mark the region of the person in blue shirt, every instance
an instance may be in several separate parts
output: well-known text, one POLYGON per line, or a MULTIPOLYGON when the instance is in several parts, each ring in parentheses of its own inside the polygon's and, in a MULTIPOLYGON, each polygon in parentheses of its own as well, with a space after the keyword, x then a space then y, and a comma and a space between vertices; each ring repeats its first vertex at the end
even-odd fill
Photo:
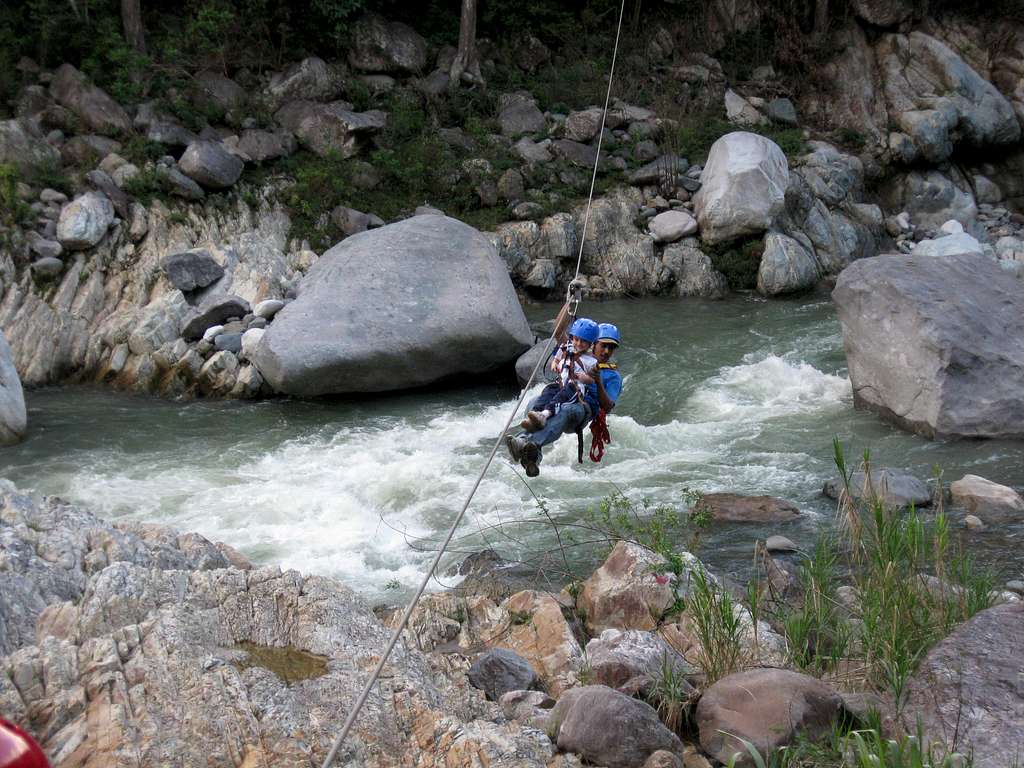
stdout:
MULTIPOLYGON (((602 410, 607 414, 613 409, 622 389, 622 378, 611 359, 620 342, 620 336, 617 326, 603 322, 599 325, 598 338, 590 351, 598 362, 587 372, 594 382, 586 386, 583 401, 565 405, 557 413, 547 420, 543 428, 531 433, 525 432, 507 437, 506 441, 511 457, 522 465, 528 477, 536 477, 539 473, 543 446, 553 443, 564 434, 575 433, 583 429, 602 410)), ((564 308, 558 324, 563 326, 556 338, 561 342, 567 322, 561 318, 568 313, 564 308)), ((530 410, 535 410, 535 402, 530 404, 530 410)))

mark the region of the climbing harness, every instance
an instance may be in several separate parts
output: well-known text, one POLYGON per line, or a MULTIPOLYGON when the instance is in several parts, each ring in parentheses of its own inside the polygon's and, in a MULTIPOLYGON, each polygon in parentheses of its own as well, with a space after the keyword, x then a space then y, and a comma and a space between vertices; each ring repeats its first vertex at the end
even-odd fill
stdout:
POLYGON ((605 445, 611 442, 611 438, 606 421, 606 414, 604 410, 600 409, 596 417, 591 421, 590 428, 592 439, 589 455, 592 462, 599 463, 602 459, 605 452, 605 445))
MULTIPOLYGON (((553 330, 534 366, 530 375, 483 465, 465 501, 453 522, 414 595, 406 607, 383 652, 352 707, 321 768, 329 768, 352 728, 410 618, 412 613, 426 589, 465 515, 468 508, 516 415, 523 404, 541 366, 545 364, 551 351, 556 336, 553 330)), ((584 220, 579 243, 579 249, 574 278, 569 284, 570 310, 573 320, 578 308, 582 286, 578 280, 590 217, 595 186, 621 34, 625 5, 625 0, 621 0, 614 46, 600 128, 597 135, 598 140, 584 220)))

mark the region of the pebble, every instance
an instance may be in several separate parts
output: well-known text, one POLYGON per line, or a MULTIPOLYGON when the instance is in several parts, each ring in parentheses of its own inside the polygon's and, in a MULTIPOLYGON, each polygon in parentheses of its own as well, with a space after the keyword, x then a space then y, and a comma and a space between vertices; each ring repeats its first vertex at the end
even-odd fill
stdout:
POLYGON ((788 538, 780 535, 773 535, 768 537, 764 544, 768 552, 787 552, 798 551, 798 546, 788 538))
POLYGON ((964 519, 965 526, 968 530, 977 531, 984 530, 986 527, 981 519, 974 515, 967 515, 964 519))
POLYGON ((219 324, 210 327, 205 331, 202 337, 202 341, 211 341, 224 330, 224 324, 219 324))
POLYGON ((1006 583, 1006 589, 1013 592, 1024 595, 1024 580, 1012 580, 1006 583))
POLYGON ((65 194, 50 188, 45 188, 40 192, 39 199, 44 203, 51 203, 62 204, 67 202, 68 198, 65 194))
POLYGON ((60 274, 63 269, 64 265, 62 260, 53 256, 46 256, 35 261, 31 264, 33 272, 42 277, 54 277, 60 274))
POLYGON ((284 307, 284 302, 279 299, 266 299, 256 304, 253 311, 256 316, 267 320, 271 319, 274 315, 284 307))

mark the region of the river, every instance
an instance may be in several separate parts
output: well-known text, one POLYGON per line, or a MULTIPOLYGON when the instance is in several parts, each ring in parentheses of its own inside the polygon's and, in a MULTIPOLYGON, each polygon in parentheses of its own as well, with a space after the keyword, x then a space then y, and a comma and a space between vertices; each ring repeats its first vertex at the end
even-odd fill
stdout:
MULTIPOLYGON (((337 577, 373 599, 399 596, 419 579, 433 540, 443 531, 465 497, 517 394, 510 384, 492 383, 358 400, 174 403, 89 388, 53 388, 27 392, 31 435, 21 445, 0 451, 0 474, 25 490, 61 495, 107 517, 163 522, 231 544, 254 560, 337 577)), ((927 478, 940 466, 948 482, 968 472, 1019 488, 1024 481, 1024 443, 1001 441, 931 441, 900 431, 853 407, 839 326, 827 293, 786 301, 744 296, 721 302, 664 299, 618 300, 583 306, 599 320, 619 323, 625 341, 617 356, 626 386, 609 424, 613 441, 602 464, 575 464, 575 440, 569 435, 545 455, 541 476, 528 485, 502 452, 481 486, 454 547, 456 555, 491 545, 509 557, 526 559, 556 543, 550 525, 514 523, 538 515, 535 493, 555 519, 571 522, 617 488, 635 502, 681 506, 683 489, 776 495, 797 503, 806 514, 797 522, 772 525, 713 525, 702 539, 698 554, 715 568, 744 578, 756 538, 779 532, 806 546, 832 521, 834 503, 820 494, 824 481, 836 474, 832 461, 833 435, 845 443, 852 462, 869 448, 875 466, 893 466, 927 478)), ((1024 522, 969 535, 968 543, 1005 578, 1020 578, 1024 568, 1024 522)), ((571 549, 574 564, 586 568, 600 555, 592 546, 571 549)), ((552 317, 558 307, 536 303, 526 308, 532 322, 552 317)))

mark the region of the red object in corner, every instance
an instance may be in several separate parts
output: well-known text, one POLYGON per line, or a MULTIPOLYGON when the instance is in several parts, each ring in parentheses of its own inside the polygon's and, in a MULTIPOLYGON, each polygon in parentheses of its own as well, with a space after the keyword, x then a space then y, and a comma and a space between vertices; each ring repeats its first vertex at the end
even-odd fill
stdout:
POLYGON ((32 737, 18 726, 0 717, 0 768, 51 768, 46 756, 32 737))

